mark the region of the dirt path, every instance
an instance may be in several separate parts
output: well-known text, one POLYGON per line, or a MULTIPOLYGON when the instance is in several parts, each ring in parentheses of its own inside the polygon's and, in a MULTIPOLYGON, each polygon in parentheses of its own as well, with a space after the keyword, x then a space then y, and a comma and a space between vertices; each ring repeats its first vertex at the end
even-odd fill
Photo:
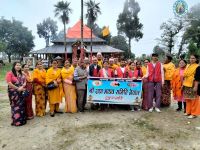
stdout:
POLYGON ((193 120, 188 120, 183 114, 183 112, 179 113, 175 112, 174 108, 162 109, 162 113, 150 113, 142 111, 138 112, 133 112, 121 110, 110 110, 102 112, 96 111, 72 114, 64 114, 56 115, 53 119, 48 115, 41 118, 35 117, 35 119, 28 121, 27 125, 20 127, 14 127, 10 126, 10 108, 7 96, 5 83, 0 83, 0 149, 7 150, 35 150, 39 149, 48 150, 84 150, 105 149, 114 150, 119 149, 134 150, 139 149, 144 150, 148 149, 157 150, 171 149, 178 150, 186 150, 191 149, 196 150, 200 150, 200 131, 196 127, 200 127, 200 117, 193 120))

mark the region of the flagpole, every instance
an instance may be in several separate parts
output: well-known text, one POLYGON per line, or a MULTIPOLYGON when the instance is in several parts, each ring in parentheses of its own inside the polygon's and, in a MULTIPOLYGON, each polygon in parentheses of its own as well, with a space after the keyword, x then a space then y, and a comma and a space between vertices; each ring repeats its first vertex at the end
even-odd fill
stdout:
POLYGON ((81 51, 84 50, 83 43, 83 0, 81 0, 81 51))

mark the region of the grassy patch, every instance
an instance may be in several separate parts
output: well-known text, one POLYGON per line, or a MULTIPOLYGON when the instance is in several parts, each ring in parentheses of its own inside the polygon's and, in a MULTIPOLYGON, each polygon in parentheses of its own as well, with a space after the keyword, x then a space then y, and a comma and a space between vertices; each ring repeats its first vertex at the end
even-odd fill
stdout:
POLYGON ((12 64, 8 63, 6 63, 4 67, 3 65, 0 69, 0 81, 4 81, 5 80, 5 76, 7 72, 11 70, 12 66, 12 64))
POLYGON ((135 125, 139 128, 147 130, 154 132, 156 132, 160 130, 160 129, 156 127, 152 124, 149 123, 149 121, 143 120, 137 120, 130 123, 134 125, 135 125))

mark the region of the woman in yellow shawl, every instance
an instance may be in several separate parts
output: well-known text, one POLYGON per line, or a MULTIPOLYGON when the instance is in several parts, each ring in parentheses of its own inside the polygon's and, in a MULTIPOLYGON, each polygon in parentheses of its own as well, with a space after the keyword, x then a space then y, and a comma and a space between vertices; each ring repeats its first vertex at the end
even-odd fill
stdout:
POLYGON ((184 114, 188 116, 188 119, 190 119, 194 118, 198 115, 200 115, 200 109, 198 107, 200 102, 196 93, 194 90, 194 82, 195 78, 194 78, 196 70, 199 65, 198 66, 199 61, 198 60, 198 56, 196 55, 191 55, 190 58, 190 63, 184 72, 183 91, 184 97, 186 101, 186 114, 184 114))
POLYGON ((76 99, 76 94, 75 85, 73 85, 73 80, 74 70, 74 66, 73 68, 68 60, 67 61, 66 59, 65 64, 61 71, 61 75, 63 80, 63 86, 65 97, 65 101, 66 103, 65 108, 65 112, 71 113, 75 113, 77 112, 76 99))
POLYGON ((164 84, 162 88, 162 92, 161 105, 162 107, 166 107, 170 106, 171 102, 171 83, 170 85, 172 78, 173 74, 175 70, 175 65, 170 61, 172 61, 172 57, 168 55, 167 57, 166 55, 166 59, 165 62, 163 66, 164 72, 164 84))
MULTIPOLYGON (((148 80, 145 78, 143 78, 142 81, 143 81, 143 85, 142 90, 143 88, 143 93, 142 108, 144 110, 148 110, 149 106, 148 105, 148 80)), ((147 71, 147 66, 150 61, 149 59, 145 59, 144 62, 144 66, 143 64, 142 69, 143 77, 146 75, 147 71)))
POLYGON ((34 87, 35 101, 35 110, 36 116, 40 116, 40 117, 45 115, 46 104, 45 95, 45 89, 46 85, 45 83, 46 75, 46 71, 47 70, 43 69, 42 62, 40 61, 39 60, 36 64, 36 69, 34 69, 33 74, 33 83, 34 87))
POLYGON ((186 67, 187 63, 186 60, 180 60, 179 63, 179 68, 176 69, 172 77, 171 83, 171 87, 173 92, 174 101, 175 99, 178 103, 178 108, 175 110, 180 111, 182 110, 182 102, 184 105, 184 114, 186 111, 186 104, 185 100, 183 96, 183 88, 182 90, 183 83, 183 79, 184 71, 186 67))
POLYGON ((48 97, 49 101, 50 113, 51 117, 54 117, 55 115, 55 113, 63 113, 59 111, 59 105, 62 101, 63 91, 61 79, 61 71, 58 67, 58 62, 55 60, 51 61, 52 67, 48 69, 46 76, 46 83, 48 88, 48 84, 53 83, 56 87, 56 88, 49 90, 48 91, 48 97))

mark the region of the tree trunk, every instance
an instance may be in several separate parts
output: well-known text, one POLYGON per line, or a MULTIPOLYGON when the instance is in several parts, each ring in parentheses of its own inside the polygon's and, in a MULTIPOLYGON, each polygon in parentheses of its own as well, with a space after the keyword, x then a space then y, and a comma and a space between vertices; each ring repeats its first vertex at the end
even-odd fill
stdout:
POLYGON ((11 63, 11 54, 6 54, 8 55, 9 63, 11 63))
POLYGON ((67 60, 67 54, 66 41, 66 25, 64 21, 64 41, 65 53, 65 60, 67 60))
POLYGON ((50 46, 49 45, 49 38, 47 38, 46 41, 46 47, 50 46))
POLYGON ((129 58, 131 58, 131 38, 128 39, 129 43, 129 47, 127 48, 129 48, 128 53, 129 51, 129 58))

